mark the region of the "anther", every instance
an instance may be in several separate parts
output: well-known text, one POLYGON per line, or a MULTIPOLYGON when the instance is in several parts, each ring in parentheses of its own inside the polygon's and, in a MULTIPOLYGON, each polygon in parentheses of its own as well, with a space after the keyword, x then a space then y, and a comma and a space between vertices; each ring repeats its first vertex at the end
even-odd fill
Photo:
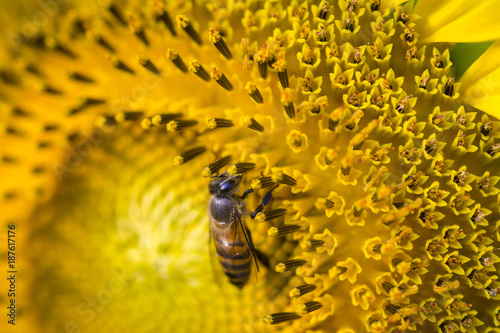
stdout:
POLYGON ((166 52, 166 57, 170 60, 171 60, 173 64, 183 72, 187 72, 188 70, 186 66, 179 55, 173 50, 172 49, 168 49, 166 52))
POLYGON ((213 129, 226 127, 230 127, 234 126, 233 122, 231 120, 222 118, 212 118, 208 120, 207 123, 208 128, 213 129))
POLYGON ((384 307, 392 314, 394 314, 398 312, 401 307, 393 304, 389 304, 384 307))
POLYGON ((326 20, 328 16, 328 14, 332 9, 330 5, 325 0, 322 4, 318 14, 318 17, 321 19, 326 20))
POLYGON ((41 90, 42 92, 54 95, 61 95, 62 93, 62 91, 55 88, 47 84, 43 84, 41 90))
POLYGON ((115 53, 116 52, 114 48, 108 43, 106 39, 105 39, 101 36, 96 36, 95 39, 96 42, 103 47, 109 51, 113 53, 115 53))
POLYGON ((256 102, 260 104, 264 103, 263 102, 263 98, 260 92, 254 83, 250 82, 248 82, 245 87, 245 89, 252 99, 256 102))
POLYGON ((77 72, 70 72, 67 76, 71 79, 85 83, 93 83, 94 81, 94 80, 84 75, 77 72))
MULTIPOLYGON (((269 229, 268 230, 267 235, 270 237, 276 237, 283 236, 287 234, 293 233, 296 231, 301 229, 301 227, 297 225, 281 225, 277 226, 274 226, 269 229)), ((263 220, 266 221, 268 220, 263 220)))
POLYGON ((289 291, 289 297, 293 299, 299 298, 300 297, 306 294, 315 290, 316 289, 316 285, 312 284, 306 284, 294 288, 289 291))
POLYGON ((372 12, 377 11, 379 11, 380 5, 380 0, 372 0, 372 4, 371 4, 370 8, 372 12))
POLYGON ((206 81, 210 81, 210 77, 208 73, 200 63, 196 60, 192 60, 189 67, 190 71, 202 79, 206 81))
POLYGON ((480 129, 482 134, 485 136, 488 136, 493 127, 493 123, 491 121, 487 123, 482 125, 480 129))
POLYGON ((453 78, 448 78, 446 85, 445 84, 444 94, 448 96, 452 97, 454 93, 454 83, 455 79, 453 78))
POLYGON ((297 184, 297 180, 290 176, 281 172, 278 172, 274 174, 272 178, 276 182, 290 186, 296 186, 297 184))
POLYGON ((355 23, 354 18, 352 14, 353 13, 349 13, 346 19, 345 23, 345 27, 344 29, 349 31, 352 32, 354 31, 354 27, 355 23))
POLYGON ((127 24, 125 20, 122 15, 118 9, 114 4, 110 4, 108 8, 109 12, 124 26, 125 26, 126 28, 127 24))
POLYGON ((263 132, 264 130, 264 126, 262 125, 253 118, 250 118, 249 122, 251 122, 246 126, 249 128, 253 130, 260 131, 258 132, 263 132))
POLYGON ((142 26, 138 25, 133 17, 130 17, 129 20, 129 26, 131 30, 136 36, 139 40, 140 40, 147 46, 149 46, 149 42, 147 38, 144 30, 142 26))
POLYGON ((152 73, 157 75, 161 74, 160 70, 146 57, 142 55, 138 55, 137 58, 139 62, 141 65, 152 73))
POLYGON ((12 110, 12 112, 15 116, 24 117, 30 117, 31 115, 30 113, 18 107, 14 107, 12 110))
POLYGON ((295 110, 294 105, 292 100, 293 92, 290 88, 286 88, 283 93, 282 98, 281 96, 281 101, 284 107, 286 113, 291 120, 295 117, 295 110))
POLYGON ((262 177, 258 179, 252 181, 251 186, 252 188, 256 190, 257 189, 265 188, 275 184, 275 183, 271 177, 262 177))
POLYGON ((151 117, 151 123, 156 126, 164 125, 171 121, 179 118, 183 116, 183 114, 181 113, 166 113, 164 114, 158 114, 151 117))
POLYGON ((152 126, 153 128, 153 125, 151 121, 151 119, 150 117, 146 117, 141 120, 141 127, 146 130, 151 128, 152 126))
POLYGON ((200 147, 196 147, 188 150, 175 157, 174 160, 173 164, 177 166, 185 163, 195 158, 203 153, 207 150, 206 147, 202 146, 200 147))
POLYGON ((46 132, 50 132, 55 131, 59 129, 59 126, 57 125, 45 125, 43 128, 44 131, 46 132))
POLYGON ((162 21, 168 29, 172 34, 173 36, 177 36, 177 34, 174 28, 173 22, 167 12, 163 8, 161 11, 154 14, 155 16, 156 21, 162 21))
POLYGON ((294 259, 290 260, 288 260, 280 263, 275 266, 275 271, 279 273, 283 273, 287 271, 293 270, 306 264, 307 262, 306 260, 294 259))
POLYGON ((199 122, 195 120, 184 120, 180 119, 182 120, 175 120, 168 122, 166 126, 167 130, 167 131, 172 132, 186 129, 187 128, 195 125, 199 122))
POLYGON ((214 65, 210 74, 213 79, 222 87, 227 90, 230 91, 234 88, 233 87, 232 85, 224 74, 215 66, 214 65))
POLYGON ((295 320, 301 318, 301 316, 293 312, 280 312, 282 313, 277 313, 269 315, 266 315, 263 320, 264 324, 270 325, 279 324, 288 321, 295 320))
POLYGON ((323 305, 319 302, 315 301, 311 301, 296 306, 296 310, 297 314, 302 315, 312 312, 321 308, 322 306, 323 305))
POLYGON ((375 253, 381 254, 381 250, 382 244, 377 244, 373 246, 372 251, 375 253))
POLYGON ((289 83, 287 69, 287 63, 285 59, 285 53, 282 53, 278 59, 273 65, 276 70, 277 71, 279 80, 283 88, 287 88, 289 87, 289 83))
POLYGON ((118 69, 131 74, 132 74, 136 73, 129 67, 120 60, 119 60, 117 56, 106 55, 107 59, 110 62, 112 66, 118 69))
POLYGON ((230 175, 241 174, 250 171, 255 168, 256 165, 253 163, 245 162, 241 162, 243 163, 237 163, 234 165, 228 168, 228 172, 230 175))
POLYGON ((144 113, 140 111, 123 111, 118 113, 117 112, 114 117, 117 123, 121 123, 127 121, 133 121, 138 120, 142 117, 144 113))
POLYGON ((498 143, 489 148, 486 152, 491 156, 492 156, 497 153, 500 149, 500 143, 498 143))
POLYGON ((176 20, 178 24, 178 26, 184 30, 191 38, 194 41, 199 45, 203 44, 199 35, 194 29, 190 22, 190 21, 187 16, 183 15, 177 15, 176 20))
POLYGON ((228 155, 221 158, 210 164, 206 167, 205 168, 202 173, 203 177, 209 177, 213 175, 218 173, 220 169, 228 164, 231 159, 232 156, 228 155))
POLYGON ((398 19, 399 22, 400 20, 403 24, 407 24, 406 23, 409 19, 410 18, 408 14, 405 10, 403 10, 400 15, 398 19))
POLYGON ((382 285, 383 289, 388 293, 394 288, 394 287, 395 286, 390 283, 386 281, 387 282, 383 282, 382 285))
POLYGON ((330 209, 334 207, 334 202, 326 198, 318 198, 316 201, 316 207, 323 209, 330 209))
MULTIPOLYGON (((285 215, 287 211, 283 208, 279 208, 281 209, 277 209, 265 211, 260 212, 257 216, 257 220, 260 222, 266 222, 280 217, 285 215)), ((292 230, 294 231, 289 231, 290 233, 301 228, 299 226, 285 225, 283 226, 278 226, 276 231, 288 233, 287 230, 292 230)))
POLYGON ((95 122, 96 127, 99 128, 104 128, 113 126, 117 124, 117 121, 116 121, 114 116, 101 115, 99 116, 98 116, 95 122))
POLYGON ((260 55, 260 52, 255 58, 256 61, 258 65, 258 69, 261 77, 264 79, 267 77, 268 70, 267 59, 265 59, 265 57, 260 55))
POLYGON ((315 239, 307 239, 306 242, 309 250, 311 250, 324 245, 324 241, 323 240, 315 239))
POLYGON ((210 28, 209 33, 209 39, 214 45, 220 53, 226 57, 227 59, 231 59, 232 55, 229 49, 224 41, 221 36, 219 32, 212 28, 210 28))

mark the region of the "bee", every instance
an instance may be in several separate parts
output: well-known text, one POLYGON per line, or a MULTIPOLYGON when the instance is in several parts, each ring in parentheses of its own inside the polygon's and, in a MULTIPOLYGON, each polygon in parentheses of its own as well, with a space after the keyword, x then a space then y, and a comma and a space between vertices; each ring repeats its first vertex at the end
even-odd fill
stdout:
MULTIPOLYGON (((241 181, 241 175, 231 175, 223 173, 211 181, 209 185, 209 191, 211 195, 208 205, 208 212, 210 223, 210 241, 215 249, 215 254, 221 266, 223 271, 233 285, 241 289, 248 282, 252 268, 252 261, 258 273, 259 269, 257 258, 266 266, 268 266, 267 258, 259 251, 254 246, 250 231, 243 223, 242 219, 246 214, 246 205, 244 200, 249 193, 253 192, 253 189, 247 189, 241 197, 235 193, 241 181)), ((258 212, 262 211, 264 207, 271 199, 271 192, 277 185, 272 190, 267 193, 258 208, 251 214, 252 220, 258 212)))

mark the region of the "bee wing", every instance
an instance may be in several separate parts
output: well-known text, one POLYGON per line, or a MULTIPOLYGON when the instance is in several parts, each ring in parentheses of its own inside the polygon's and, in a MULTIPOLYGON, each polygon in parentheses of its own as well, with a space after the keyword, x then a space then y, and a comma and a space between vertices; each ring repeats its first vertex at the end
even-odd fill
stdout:
POLYGON ((256 274, 255 274, 258 281, 258 277, 257 273, 260 272, 260 271, 257 259, 256 252, 250 232, 243 223, 242 219, 241 218, 238 214, 235 214, 235 222, 237 223, 236 227, 235 238, 236 238, 237 234, 239 238, 244 242, 246 247, 250 250, 252 257, 252 265, 255 269, 256 274), (243 237, 240 236, 243 235, 243 237))

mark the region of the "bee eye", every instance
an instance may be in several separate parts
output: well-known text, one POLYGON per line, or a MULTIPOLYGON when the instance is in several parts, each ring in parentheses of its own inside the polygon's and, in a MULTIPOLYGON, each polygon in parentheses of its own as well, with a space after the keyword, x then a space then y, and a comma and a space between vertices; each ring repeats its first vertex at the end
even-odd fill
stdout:
POLYGON ((218 189, 222 192, 226 192, 231 190, 234 186, 234 182, 232 179, 221 184, 220 188, 218 189))

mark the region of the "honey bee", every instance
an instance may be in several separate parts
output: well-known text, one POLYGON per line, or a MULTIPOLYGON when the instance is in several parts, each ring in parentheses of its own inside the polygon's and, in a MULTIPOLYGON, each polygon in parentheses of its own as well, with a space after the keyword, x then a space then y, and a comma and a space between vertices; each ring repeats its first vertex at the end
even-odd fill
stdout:
MULTIPOLYGON (((241 175, 231 175, 223 173, 211 181, 209 185, 209 191, 212 196, 209 201, 208 206, 208 212, 210 223, 210 241, 215 249, 215 254, 221 266, 223 271, 231 283, 241 289, 248 282, 252 268, 252 261, 258 273, 259 269, 257 258, 265 265, 268 266, 267 258, 259 251, 254 246, 251 235, 250 230, 246 228, 241 218, 246 215, 245 197, 253 191, 253 189, 249 189, 241 196, 235 193, 241 181, 241 175)), ((252 220, 264 207, 271 199, 271 192, 277 185, 272 190, 267 193, 258 208, 251 214, 252 220)))

